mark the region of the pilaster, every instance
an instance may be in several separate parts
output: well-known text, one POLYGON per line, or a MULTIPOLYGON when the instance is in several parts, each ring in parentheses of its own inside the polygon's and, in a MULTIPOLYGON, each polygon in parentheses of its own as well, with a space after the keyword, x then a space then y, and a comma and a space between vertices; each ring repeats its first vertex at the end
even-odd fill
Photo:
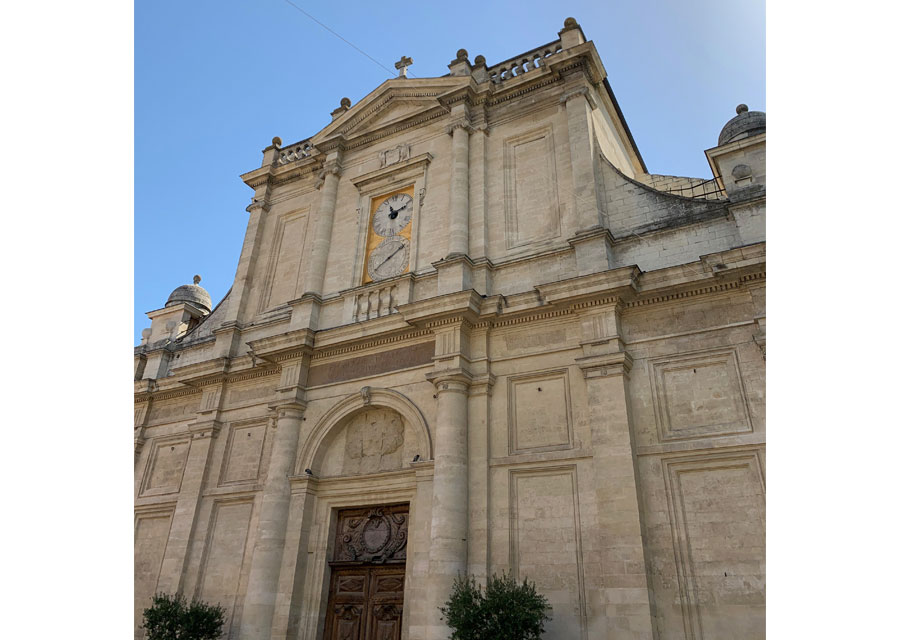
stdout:
POLYGON ((287 527, 279 577, 270 639, 275 640, 284 640, 298 637, 297 625, 302 614, 304 599, 311 595, 304 589, 307 576, 310 543, 315 525, 314 510, 316 499, 316 480, 304 475, 303 477, 294 476, 290 478, 292 485, 287 527))
MULTIPOLYGON (((428 611, 437 612, 449 596, 454 579, 467 571, 468 499, 468 394, 471 377, 464 369, 444 369, 427 377, 435 386, 437 398, 437 412, 434 431, 435 456, 432 496, 431 541, 429 552, 428 587, 428 611)), ((430 640, 442 640, 449 635, 449 628, 435 614, 427 628, 426 637, 430 640)))
POLYGON ((581 319, 583 356, 575 359, 584 376, 587 389, 597 515, 597 539, 589 542, 600 553, 594 571, 599 572, 600 593, 596 601, 596 631, 601 637, 628 640, 649 640, 653 639, 652 598, 649 590, 645 554, 639 478, 636 461, 628 387, 632 358, 625 350, 620 327, 621 304, 616 297, 594 303, 581 303, 573 308, 581 319))
POLYGON ((184 469, 180 491, 173 516, 157 589, 164 592, 183 592, 190 544, 196 525, 196 519, 203 488, 209 473, 210 453, 214 439, 221 428, 220 413, 223 396, 224 381, 219 380, 204 386, 201 401, 201 407, 189 428, 191 443, 184 469))
POLYGON ((578 233, 584 233, 598 227, 609 228, 603 196, 592 115, 592 110, 597 107, 597 99, 584 72, 578 71, 566 80, 566 92, 560 100, 565 107, 566 112, 574 195, 575 222, 578 233))
POLYGON ((485 257, 488 243, 488 202, 487 193, 488 177, 487 138, 489 134, 486 109, 483 103, 472 107, 471 112, 471 119, 472 129, 469 142, 469 244, 469 256, 474 259, 485 257))
POLYGON ((150 411, 152 400, 149 396, 146 400, 136 403, 134 409, 134 461, 136 466, 145 443, 144 430, 146 426, 150 411))
POLYGON ((449 227, 447 257, 459 255, 468 255, 469 249, 469 135, 472 130, 469 118, 468 107, 464 102, 454 105, 451 109, 451 123, 448 127, 448 134, 452 135, 449 216, 450 223, 449 227))
POLYGON ((337 194, 342 168, 343 147, 339 146, 329 153, 319 177, 319 185, 322 189, 317 214, 315 232, 310 259, 306 277, 304 297, 310 295, 322 297, 326 268, 330 251, 337 194))
POLYGON ((612 237, 608 229, 602 228, 595 228, 584 232, 580 232, 568 240, 569 245, 575 250, 577 272, 579 276, 609 270, 613 265, 613 254, 612 237))
MULTIPOLYGON (((471 349, 470 335, 472 324, 466 313, 458 313, 426 323, 435 335, 434 369, 426 377, 436 388, 437 408, 434 429, 434 473, 432 490, 431 539, 427 585, 428 591, 428 610, 436 612, 448 597, 455 577, 467 571, 469 514, 468 491, 469 480, 468 417, 469 389, 472 379, 470 359, 471 349)), ((450 629, 435 615, 427 627, 426 638, 433 640, 446 638, 450 629)))
MULTIPOLYGON (((243 316, 250 294, 251 279, 254 272, 255 264, 260 253, 261 242, 266 216, 270 207, 268 199, 270 187, 269 180, 257 185, 251 204, 246 208, 250 214, 238 265, 228 305, 223 323, 239 324, 243 316)), ((230 349, 233 343, 226 341, 226 346, 230 349)), ((232 355, 229 351, 219 355, 223 356, 232 355)))
POLYGON ((473 270, 476 264, 466 255, 457 254, 432 263, 438 274, 438 296, 473 289, 473 270))
MULTIPOLYGON (((490 537, 489 530, 490 498, 490 476, 489 472, 490 448, 490 413, 492 393, 496 378, 490 372, 473 378, 469 387, 468 402, 468 497, 467 574, 483 582, 490 573, 491 567, 490 537)), ((487 329, 472 331, 472 342, 486 342, 487 329)))
MULTIPOLYGON (((241 639, 271 640, 274 617, 291 501, 290 477, 294 474, 301 427, 306 405, 305 388, 312 349, 301 342, 294 352, 281 350, 283 354, 292 356, 281 359, 281 375, 276 392, 276 400, 269 405, 276 415, 276 431, 261 501, 258 523, 241 623, 241 639)), ((250 345, 262 353, 266 345, 264 341, 250 345)))

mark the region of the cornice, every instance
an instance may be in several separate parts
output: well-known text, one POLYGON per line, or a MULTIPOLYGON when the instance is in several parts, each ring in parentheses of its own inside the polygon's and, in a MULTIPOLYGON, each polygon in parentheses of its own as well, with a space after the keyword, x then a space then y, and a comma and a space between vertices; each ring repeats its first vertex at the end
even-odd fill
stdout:
POLYGON ((672 293, 647 296, 638 298, 624 303, 624 307, 629 309, 664 303, 679 300, 700 296, 723 292, 740 288, 741 284, 738 280, 730 282, 723 282, 707 286, 696 287, 672 293))
POLYGON ((313 361, 317 361, 388 345, 402 346, 408 342, 421 342, 420 338, 430 336, 430 330, 420 329, 374 339, 369 339, 364 341, 351 343, 333 347, 314 352, 312 358, 313 361))
POLYGON ((532 312, 528 313, 523 313, 514 317, 497 319, 491 322, 492 328, 496 329, 521 324, 562 317, 571 316, 573 312, 569 309, 554 309, 556 310, 545 311, 537 313, 532 312))
POLYGON ((302 356, 311 353, 315 342, 315 332, 306 328, 258 339, 247 342, 255 355, 268 358, 268 360, 278 362, 302 356))
POLYGON ((288 164, 274 169, 269 179, 273 186, 280 186, 286 183, 309 177, 315 177, 324 164, 324 155, 318 155, 310 158, 288 164))
POLYGON ((538 75, 531 79, 526 85, 527 74, 523 79, 523 83, 514 85, 508 88, 503 85, 499 86, 506 91, 492 94, 486 102, 489 107, 495 106, 527 94, 538 90, 542 88, 562 81, 561 78, 555 75, 538 75))
POLYGON ((384 138, 389 137, 408 129, 418 126, 435 119, 445 117, 448 113, 441 107, 437 106, 429 110, 415 115, 409 119, 405 119, 394 123, 390 123, 381 128, 362 134, 349 140, 347 146, 347 150, 352 150, 369 145, 384 138))
POLYGON ((231 363, 228 357, 220 357, 178 367, 172 367, 171 371, 175 378, 175 381, 184 384, 198 385, 201 386, 221 381, 230 368, 231 363))
POLYGON ((379 180, 387 176, 391 176, 399 172, 420 168, 425 169, 433 159, 433 155, 427 152, 413 157, 401 162, 373 171, 351 179, 351 182, 359 189, 364 189, 368 184, 379 180))
POLYGON ((263 365, 246 371, 228 376, 226 380, 230 383, 235 383, 257 378, 272 376, 276 375, 280 373, 280 367, 276 366, 267 366, 263 365))
POLYGON ((360 109, 360 104, 356 105, 358 111, 336 127, 335 132, 350 133, 367 119, 381 111, 398 98, 411 98, 415 99, 426 98, 436 98, 443 92, 436 89, 414 89, 410 87, 405 89, 386 87, 380 98, 373 99, 368 105, 360 109))
POLYGON ((579 276, 556 282, 537 285, 535 287, 541 299, 547 303, 557 305, 561 304, 570 305, 586 300, 591 300, 632 294, 638 289, 637 280, 641 273, 639 268, 635 266, 628 266, 583 276, 579 276))
POLYGON ((198 387, 196 388, 191 387, 189 388, 173 389, 171 390, 135 393, 134 402, 139 403, 146 402, 152 399, 154 403, 175 398, 194 395, 198 395, 202 393, 202 389, 198 387))
POLYGON ((595 355, 578 358, 574 358, 576 363, 582 371, 586 378, 606 377, 616 375, 623 375, 627 377, 633 365, 633 359, 626 351, 595 355))
POLYGON ((476 291, 472 289, 443 295, 411 303, 406 304, 398 307, 399 314, 406 322, 418 326, 424 326, 446 318, 452 320, 458 318, 465 318, 471 323, 475 322, 481 312, 482 298, 476 291))

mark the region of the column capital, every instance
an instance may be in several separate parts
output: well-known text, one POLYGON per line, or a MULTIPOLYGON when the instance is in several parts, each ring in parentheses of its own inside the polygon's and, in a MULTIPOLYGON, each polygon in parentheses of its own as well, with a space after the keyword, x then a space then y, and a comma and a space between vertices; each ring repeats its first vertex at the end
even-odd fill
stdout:
POLYGON ((305 412, 306 406, 306 402, 291 401, 287 401, 282 403, 273 403, 269 405, 275 416, 277 425, 277 420, 283 419, 291 419, 300 420, 305 412))
POLYGON ((329 176, 334 176, 338 178, 342 175, 343 168, 338 161, 328 161, 319 172, 317 177, 317 181, 315 185, 315 189, 320 189, 325 183, 329 176))
POLYGON ((203 420, 201 421, 196 421, 188 425, 189 432, 191 433, 192 439, 197 440, 215 437, 221 428, 222 424, 219 420, 203 420))
POLYGON ((251 214, 254 210, 259 209, 264 212, 268 212, 272 204, 265 198, 255 198, 255 197, 251 200, 251 204, 246 207, 245 211, 251 214))
POLYGON ((466 371, 462 369, 450 369, 452 370, 437 371, 426 374, 426 378, 434 385, 439 395, 445 392, 467 393, 472 382, 472 376, 466 371))
POLYGON ((448 124, 446 128, 446 133, 451 136, 454 135, 457 129, 461 129, 470 134, 474 132, 475 130, 468 118, 457 120, 448 124))
POLYGON ((492 395, 492 391, 497 377, 493 374, 487 373, 488 374, 475 377, 471 380, 469 391, 470 396, 492 395))
POLYGON ((628 376, 633 364, 633 358, 626 352, 622 351, 620 352, 583 357, 574 359, 576 363, 582 371, 585 379, 602 378, 613 376, 628 376))
POLYGON ((598 101, 596 96, 592 90, 587 86, 581 86, 572 89, 563 94, 560 98, 559 102, 562 104, 568 104, 569 101, 582 96, 585 98, 593 110, 598 107, 598 101))

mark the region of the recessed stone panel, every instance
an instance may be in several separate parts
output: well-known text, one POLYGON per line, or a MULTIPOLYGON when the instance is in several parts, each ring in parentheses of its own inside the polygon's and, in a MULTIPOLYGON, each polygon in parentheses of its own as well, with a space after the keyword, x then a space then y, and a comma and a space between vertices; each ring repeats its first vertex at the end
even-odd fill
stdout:
POLYGON ((650 362, 651 387, 659 435, 663 441, 748 432, 752 431, 737 355, 735 349, 723 349, 655 359, 650 362))
POLYGON ((232 637, 230 633, 235 616, 234 606, 239 592, 240 580, 252 511, 252 500, 245 500, 216 503, 213 510, 213 521, 207 549, 200 591, 202 600, 212 603, 218 603, 226 609, 226 621, 223 631, 226 638, 232 637))
POLYGON ((154 441, 144 478, 141 496, 159 495, 179 492, 185 464, 190 447, 190 440, 186 438, 181 438, 176 440, 154 441))
POLYGON ((510 531, 511 539, 510 558, 514 574, 519 580, 526 578, 535 583, 538 591, 547 597, 553 609, 553 621, 547 625, 547 637, 579 638, 585 621, 584 581, 576 475, 575 468, 570 466, 560 468, 510 471, 510 531))
POLYGON ((266 420, 232 425, 225 456, 220 483, 222 485, 254 481, 258 479, 263 448, 266 436, 266 420))
MULTIPOLYGON (((142 623, 143 610, 152 605, 151 598, 155 594, 171 521, 172 509, 164 510, 138 514, 135 521, 134 590, 134 605, 135 629, 142 623)), ((134 638, 143 638, 144 634, 142 630, 137 630, 134 638)))
POLYGON ((717 454, 685 460, 672 459, 665 462, 678 574, 688 639, 737 637, 744 638, 765 637, 765 494, 760 459, 756 451, 732 454, 717 454))
POLYGON ((560 236, 560 224, 553 137, 551 129, 547 128, 505 140, 505 160, 507 248, 513 248, 560 236))
POLYGON ((542 451, 573 447, 573 430, 571 418, 571 404, 567 370, 560 370, 532 375, 509 378, 509 440, 510 454, 527 451, 542 451))
POLYGON ((262 297, 260 301, 259 311, 263 311, 279 305, 297 297, 296 292, 302 257, 308 217, 306 209, 282 215, 278 218, 262 297))

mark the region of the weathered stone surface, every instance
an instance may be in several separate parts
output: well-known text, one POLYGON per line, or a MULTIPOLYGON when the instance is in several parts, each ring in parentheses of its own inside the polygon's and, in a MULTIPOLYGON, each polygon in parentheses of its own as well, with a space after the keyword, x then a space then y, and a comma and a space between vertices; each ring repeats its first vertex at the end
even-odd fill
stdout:
POLYGON ((282 147, 280 139, 264 151, 263 166, 242 176, 255 193, 233 289, 210 314, 182 296, 150 314, 151 327, 135 354, 135 626, 153 591, 179 589, 225 605, 230 639, 321 639, 326 624, 357 625, 367 604, 362 579, 379 580, 378 562, 393 563, 383 585, 394 599, 371 614, 411 640, 448 636, 438 613, 458 572, 482 578, 505 570, 533 580, 555 607, 546 640, 759 638, 764 634, 765 436, 765 134, 750 127, 706 152, 716 180, 649 174, 634 146, 592 45, 571 18, 556 41, 494 65, 461 51, 444 78, 393 78, 354 105, 342 103, 329 126, 304 141, 282 147), (402 230, 408 270, 369 283, 365 267, 384 238, 371 235, 373 208, 397 192, 412 214, 402 230), (371 552, 354 560, 342 554, 340 533, 371 552), (359 598, 328 612, 332 587, 359 598), (403 528, 384 528, 378 512, 404 514, 403 528), (368 518, 340 530, 338 513, 368 518), (402 554, 381 559, 377 550, 395 543, 402 554))

